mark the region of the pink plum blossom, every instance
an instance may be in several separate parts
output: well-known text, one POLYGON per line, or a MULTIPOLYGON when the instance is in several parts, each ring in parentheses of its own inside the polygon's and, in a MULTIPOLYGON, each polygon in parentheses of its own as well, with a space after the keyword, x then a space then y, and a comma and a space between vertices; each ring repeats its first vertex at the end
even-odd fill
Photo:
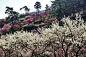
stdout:
POLYGON ((12 26, 8 24, 4 24, 3 28, 4 27, 6 27, 7 28, 12 26))
POLYGON ((2 31, 6 30, 6 27, 4 27, 3 26, 2 31))
POLYGON ((10 24, 9 26, 7 25, 6 27, 6 23, 3 27, 4 28, 0 28, 0 31, 4 31, 11 28, 10 24))
POLYGON ((34 21, 32 20, 34 19, 30 18, 26 21, 28 22, 29 21, 34 21))
POLYGON ((19 28, 21 27, 17 24, 18 25, 13 25, 18 28, 19 28))
POLYGON ((45 14, 43 13, 40 14, 43 16, 45 16, 45 14))
POLYGON ((52 21, 53 21, 56 19, 54 18, 49 19, 52 21))
POLYGON ((46 20, 43 22, 46 23, 50 21, 46 20))

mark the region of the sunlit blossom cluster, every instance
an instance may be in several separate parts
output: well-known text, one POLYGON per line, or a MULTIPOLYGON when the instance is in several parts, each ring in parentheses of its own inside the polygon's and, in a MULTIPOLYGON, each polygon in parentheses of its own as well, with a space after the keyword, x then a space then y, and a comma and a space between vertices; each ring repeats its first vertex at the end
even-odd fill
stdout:
POLYGON ((4 24, 4 25, 1 29, 0 27, 0 31, 9 31, 9 30, 11 27, 12 26, 8 24, 4 24))
POLYGON ((15 27, 19 28, 21 27, 17 24, 13 26, 15 26, 15 27))
POLYGON ((46 20, 43 22, 46 23, 50 21, 46 20))
POLYGON ((2 39, 0 41, 0 46, 3 46, 3 48, 8 49, 13 48, 14 50, 17 49, 21 48, 21 45, 22 47, 25 43, 29 45, 27 46, 30 47, 33 49, 36 48, 33 46, 38 45, 36 46, 40 45, 44 45, 47 40, 47 44, 49 41, 48 39, 50 38, 46 37, 42 37, 38 34, 37 33, 35 34, 31 32, 32 33, 30 33, 26 31, 27 32, 23 31, 17 31, 13 34, 6 34, 7 36, 5 38, 3 34, 1 37, 2 39), (7 42, 8 44, 9 45, 6 44, 7 42), (46 40, 43 40, 44 39, 46 40), (17 47, 19 48, 16 48, 17 47))
POLYGON ((53 20, 54 22, 55 18, 51 18, 50 20, 52 21, 53 20))

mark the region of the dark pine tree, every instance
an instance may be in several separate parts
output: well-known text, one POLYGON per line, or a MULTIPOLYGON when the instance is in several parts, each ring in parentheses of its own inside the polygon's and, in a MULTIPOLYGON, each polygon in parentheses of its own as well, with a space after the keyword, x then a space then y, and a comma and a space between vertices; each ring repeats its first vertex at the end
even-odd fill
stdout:
POLYGON ((37 1, 34 6, 35 8, 35 10, 36 8, 39 14, 39 9, 41 9, 41 5, 40 2, 37 1))

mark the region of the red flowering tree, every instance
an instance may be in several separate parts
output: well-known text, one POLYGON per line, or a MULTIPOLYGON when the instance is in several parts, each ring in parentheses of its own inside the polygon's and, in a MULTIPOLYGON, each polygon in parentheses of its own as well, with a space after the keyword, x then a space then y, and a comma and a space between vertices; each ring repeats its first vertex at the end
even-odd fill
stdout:
POLYGON ((30 23, 33 21, 33 18, 30 18, 27 20, 26 21, 30 23))
POLYGON ((50 21, 46 20, 45 19, 44 23, 48 23, 50 21))
POLYGON ((55 18, 51 18, 50 21, 55 21, 56 19, 55 18))

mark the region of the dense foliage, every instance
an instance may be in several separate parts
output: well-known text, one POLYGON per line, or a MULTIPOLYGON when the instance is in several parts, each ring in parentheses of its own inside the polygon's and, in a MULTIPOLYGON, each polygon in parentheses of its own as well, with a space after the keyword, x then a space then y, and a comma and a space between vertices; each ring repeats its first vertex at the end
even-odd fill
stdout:
POLYGON ((41 5, 40 2, 37 1, 34 6, 37 10, 39 14, 39 9, 41 9, 41 5))

